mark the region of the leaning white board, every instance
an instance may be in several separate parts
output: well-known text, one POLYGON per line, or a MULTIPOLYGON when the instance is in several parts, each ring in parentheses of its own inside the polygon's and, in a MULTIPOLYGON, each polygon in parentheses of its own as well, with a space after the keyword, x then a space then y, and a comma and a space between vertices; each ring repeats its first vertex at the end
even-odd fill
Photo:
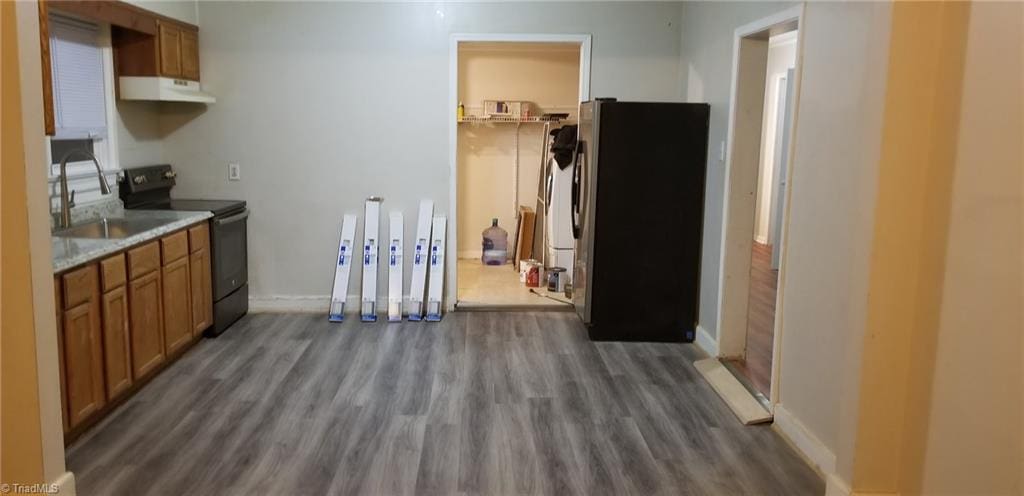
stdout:
POLYGON ((361 321, 366 322, 376 321, 376 296, 379 249, 379 221, 380 199, 372 197, 365 202, 363 256, 361 306, 361 321))
POLYGON ((445 275, 444 267, 445 263, 446 216, 433 217, 433 224, 430 249, 430 266, 426 321, 440 321, 442 317, 443 299, 443 291, 445 275))
POLYGON ((329 320, 333 322, 341 322, 344 317, 344 308, 347 297, 349 276, 351 267, 352 249, 357 221, 357 216, 349 214, 344 216, 338 252, 329 313, 329 320))
POLYGON ((431 221, 433 213, 433 200, 422 200, 420 203, 413 257, 411 286, 409 298, 410 305, 408 315, 410 321, 420 321, 423 315, 427 275, 428 253, 431 231, 431 221))
POLYGON ((403 257, 404 220, 401 212, 391 212, 390 217, 388 259, 389 280, 388 303, 388 321, 402 321, 403 257))

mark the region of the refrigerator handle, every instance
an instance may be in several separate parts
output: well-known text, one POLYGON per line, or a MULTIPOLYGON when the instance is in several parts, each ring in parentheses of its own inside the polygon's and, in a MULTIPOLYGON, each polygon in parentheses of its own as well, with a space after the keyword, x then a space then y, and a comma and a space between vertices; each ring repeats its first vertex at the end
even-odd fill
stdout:
POLYGON ((571 195, 571 215, 572 231, 574 239, 580 239, 581 221, 582 176, 585 157, 585 142, 581 141, 577 141, 575 156, 573 162, 573 169, 571 195))

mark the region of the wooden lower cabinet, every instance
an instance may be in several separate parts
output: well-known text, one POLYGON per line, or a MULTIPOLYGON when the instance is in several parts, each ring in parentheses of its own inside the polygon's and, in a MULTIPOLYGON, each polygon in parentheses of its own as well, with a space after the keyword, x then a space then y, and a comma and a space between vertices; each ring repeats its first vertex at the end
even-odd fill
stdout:
POLYGON ((136 380, 142 377, 156 368, 165 360, 164 343, 161 271, 156 270, 132 280, 128 283, 129 291, 129 320, 132 356, 132 372, 136 380))
POLYGON ((58 352, 60 392, 63 430, 66 434, 70 429, 67 404, 66 375, 64 352, 63 319, 63 299, 61 295, 62 287, 60 275, 54 278, 54 296, 56 319, 58 352))
POLYGON ((174 357, 180 355, 212 322, 212 287, 208 229, 205 222, 186 230, 182 230, 82 267, 54 275, 54 289, 63 423, 66 443, 73 440, 174 357))
POLYGON ((192 328, 193 336, 197 337, 213 324, 212 294, 211 261, 209 251, 206 247, 190 254, 190 267, 192 299, 192 328))
POLYGON ((133 383, 132 376, 131 351, 129 339, 129 307, 126 287, 122 285, 106 292, 102 297, 102 313, 107 399, 112 400, 129 389, 133 383))
POLYGON ((192 341, 192 304, 190 288, 189 260, 187 256, 169 263, 163 267, 163 292, 164 314, 165 346, 168 354, 174 353, 192 341))
POLYGON ((76 305, 63 311, 62 328, 64 342, 64 367, 67 411, 70 428, 74 428, 102 407, 106 403, 98 277, 98 267, 93 265, 66 274, 63 279, 64 301, 76 305))

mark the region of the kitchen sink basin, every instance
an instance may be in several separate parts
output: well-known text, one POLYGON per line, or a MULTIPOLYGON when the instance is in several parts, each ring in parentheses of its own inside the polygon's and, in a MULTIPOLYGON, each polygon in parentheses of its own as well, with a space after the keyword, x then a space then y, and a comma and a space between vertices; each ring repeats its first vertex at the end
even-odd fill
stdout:
POLYGON ((166 220, 156 219, 101 218, 97 220, 53 232, 53 236, 65 238, 106 239, 123 239, 157 227, 167 222, 166 220))

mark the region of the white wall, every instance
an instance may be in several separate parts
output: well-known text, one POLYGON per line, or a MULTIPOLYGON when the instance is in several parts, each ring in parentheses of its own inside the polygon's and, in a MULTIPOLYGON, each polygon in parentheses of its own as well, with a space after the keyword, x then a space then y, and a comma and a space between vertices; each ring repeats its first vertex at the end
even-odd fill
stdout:
POLYGON ((920 494, 1019 494, 1024 487, 1022 476, 1022 354, 1024 255, 1021 236, 1024 229, 1024 149, 1019 138, 1024 134, 1024 7, 1019 3, 975 2, 971 7, 961 105, 961 119, 953 184, 941 312, 932 385, 928 427, 920 494))
MULTIPOLYGON (((286 302, 311 301, 320 309, 329 291, 341 217, 346 212, 361 214, 364 197, 381 194, 385 213, 396 208, 405 212, 409 239, 419 198, 434 198, 437 214, 449 213, 449 124, 456 110, 448 105, 449 35, 456 32, 592 33, 592 95, 626 99, 680 100, 679 25, 681 5, 668 3, 438 3, 200 2, 201 64, 204 88, 219 97, 217 103, 203 109, 176 108, 173 114, 163 109, 164 155, 179 171, 177 196, 239 198, 250 204, 250 292, 258 300, 282 296, 286 302), (226 181, 227 162, 241 163, 242 182, 226 181)), ((357 295, 356 276, 350 290, 357 295)))
MULTIPOLYGON (((482 115, 481 102, 485 99, 525 100, 534 103, 534 112, 570 112, 575 119, 579 97, 579 46, 564 44, 471 44, 459 51, 459 100, 465 104, 467 115, 482 115)), ((459 256, 475 258, 480 256, 480 232, 491 225, 491 218, 499 218, 499 225, 509 232, 510 243, 515 232, 517 209, 514 205, 516 140, 517 127, 513 124, 482 125, 462 124, 458 127, 459 139, 457 156, 459 180, 458 199, 459 256)), ((524 124, 519 127, 518 205, 535 208, 541 167, 540 162, 546 138, 543 124, 524 124)))
MULTIPOLYGON (((779 410, 799 425, 817 449, 818 463, 827 474, 834 472, 848 481, 852 472, 852 457, 867 288, 867 270, 876 187, 888 45, 890 6, 883 3, 808 3, 801 28, 804 38, 799 108, 795 123, 796 147, 791 164, 789 227, 784 266, 782 318, 782 360, 779 410)), ((740 3, 687 3, 683 13, 684 65, 687 71, 687 98, 712 102, 712 148, 725 136, 734 28, 785 8, 779 5, 740 3)), ((709 161, 700 319, 701 326, 715 335, 722 217, 723 166, 714 155, 709 161)))
POLYGON ((765 81, 765 98, 763 114, 761 152, 759 171, 754 233, 755 240, 760 243, 769 243, 770 232, 772 205, 776 195, 773 183, 774 163, 776 155, 775 139, 776 140, 778 112, 779 76, 786 76, 786 71, 794 66, 796 53, 796 32, 791 32, 774 38, 769 42, 768 59, 765 81))
POLYGON ((198 0, 124 0, 127 2, 168 17, 192 24, 198 24, 198 0))

